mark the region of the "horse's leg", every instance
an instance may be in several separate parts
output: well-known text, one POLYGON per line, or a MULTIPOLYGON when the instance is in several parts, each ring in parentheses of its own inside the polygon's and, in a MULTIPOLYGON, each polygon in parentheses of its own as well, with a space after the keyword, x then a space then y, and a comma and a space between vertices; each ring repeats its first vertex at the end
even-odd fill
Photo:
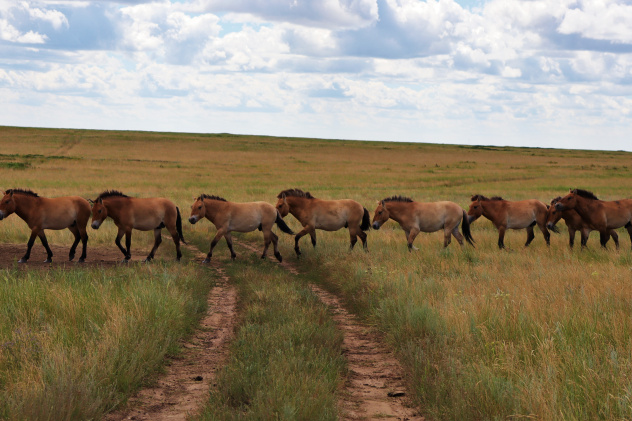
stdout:
POLYGON ((527 232, 527 239, 525 245, 525 247, 529 246, 535 237, 534 233, 533 226, 529 226, 526 228, 527 232))
POLYGON ((175 226, 173 227, 168 229, 171 235, 175 245, 177 255, 176 260, 179 261, 181 260, 182 254, 180 247, 180 236, 178 232, 176 227, 175 226))
POLYGON ((363 249, 366 251, 368 251, 367 239, 367 235, 364 231, 360 230, 358 234, 363 244, 363 249))
MULTIPOLYGON (((569 235, 569 246, 572 250, 573 249, 575 236, 576 230, 570 227, 568 227, 569 235)), ((583 231, 580 231, 581 236, 582 234, 582 238, 581 242, 583 243, 583 231)))
POLYGON ((412 228, 408 236, 408 249, 410 253, 413 249, 417 250, 417 248, 413 247, 413 243, 417 235, 419 234, 420 230, 417 228, 412 228))
POLYGON ((37 228, 33 228, 31 232, 31 235, 27 244, 27 250, 25 254, 19 261, 19 263, 26 263, 30 257, 31 250, 35 241, 35 240, 38 235, 39 229, 37 228))
POLYGON ((86 226, 82 226, 78 223, 78 230, 81 238, 82 244, 82 253, 80 257, 78 262, 81 263, 85 262, 85 260, 87 256, 87 247, 88 237, 86 229, 86 226))
MULTIPOLYGON (((614 229, 609 231, 609 233, 613 240, 615 244, 617 251, 619 248, 619 240, 618 235, 614 229)), ((629 231, 631 238, 631 242, 632 240, 632 233, 630 233, 630 228, 628 228, 628 233, 629 231)))
POLYGON ((123 236, 125 232, 123 228, 119 227, 116 238, 115 239, 115 243, 116 245, 122 253, 126 256, 126 251, 122 246, 120 241, 123 236))
POLYGON ((161 243, 162 241, 161 229, 154 229, 154 245, 152 249, 149 254, 144 261, 145 262, 149 262, 154 258, 155 252, 161 243))
POLYGON ((447 248, 451 241, 452 232, 448 229, 444 228, 444 248, 447 248))
POLYGON ((586 246, 587 248, 587 242, 589 238, 589 236, 590 232, 592 231, 586 228, 582 228, 580 232, 581 234, 581 245, 582 251, 586 246))
POLYGON ((461 246, 465 245, 464 244, 464 239, 463 235, 459 232, 458 227, 459 229, 459 224, 458 226, 457 224, 451 232, 451 233, 461 246))
POLYGON ((234 251, 233 247, 232 236, 230 232, 226 232, 224 235, 226 242, 231 254, 231 259, 234 260, 236 259, 236 254, 234 251))
POLYGON ((501 226, 497 228, 499 232, 498 245, 499 249, 503 249, 505 248, 504 241, 505 231, 506 233, 506 227, 502 226, 501 226))
POLYGON ((351 225, 349 228, 350 242, 350 251, 353 250, 354 247, 357 242, 357 238, 358 236, 357 231, 359 231, 359 228, 352 229, 351 225))
POLYGON ((212 241, 211 241, 209 253, 208 252, 206 259, 202 262, 205 263, 209 263, 212 256, 212 253, 214 248, 219 241, 224 235, 225 231, 223 229, 219 229, 216 234, 216 235, 212 241))
POLYGON ((316 247, 316 233, 314 229, 313 231, 309 232, 309 234, 311 238, 311 242, 314 248, 316 247))
MULTIPOLYGON (((297 257, 301 255, 301 252, 299 246, 299 242, 300 238, 316 230, 308 225, 306 225, 300 232, 295 235, 295 252, 297 256, 297 257)), ((315 236, 315 231, 314 233, 315 236)))
POLYGON ((51 263, 53 254, 52 251, 49 246, 44 230, 40 230, 38 234, 39 237, 43 245, 47 252, 47 259, 43 262, 46 263, 51 263))
POLYGON ((600 231, 600 243, 602 248, 607 249, 607 242, 609 238, 609 233, 606 231, 600 231))
POLYGON ((272 243, 273 243, 274 253, 275 256, 279 262, 282 262, 282 257, 278 249, 278 237, 275 233, 271 231, 272 243))
MULTIPOLYGON (((632 244, 632 224, 631 222, 627 222, 629 223, 625 225, 625 227, 627 230, 630 237, 631 242, 632 244)), ((617 244, 617 249, 618 247, 618 236, 616 241, 615 239, 615 244, 617 244)), ((614 233, 614 230, 611 230, 611 233, 614 233)), ((614 240, 614 235, 613 238, 614 240)))
POLYGON ((548 246, 550 246, 550 233, 547 228, 546 226, 546 222, 542 223, 539 223, 538 226, 541 231, 542 232, 547 245, 548 246))
POLYGON ((81 238, 76 222, 75 221, 72 225, 68 227, 69 231, 74 235, 75 239, 70 249, 69 256, 69 261, 73 260, 75 256, 76 248, 81 238))
POLYGON ((272 236, 269 234, 272 234, 271 230, 264 230, 263 234, 264 236, 264 247, 262 255, 261 254, 261 259, 265 259, 266 257, 267 251, 270 244, 272 240, 272 236))

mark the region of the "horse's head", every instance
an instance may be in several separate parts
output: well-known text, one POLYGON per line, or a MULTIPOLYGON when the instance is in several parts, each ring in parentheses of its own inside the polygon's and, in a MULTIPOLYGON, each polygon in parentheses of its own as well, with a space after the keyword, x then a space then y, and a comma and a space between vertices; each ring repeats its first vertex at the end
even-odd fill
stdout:
POLYGON ((101 197, 100 197, 95 201, 91 201, 92 207, 92 220, 91 227, 94 229, 98 229, 101 225, 108 215, 107 209, 105 206, 101 197))
POLYGON ((385 208, 384 200, 378 202, 378 206, 375 210, 373 219, 372 228, 377 230, 386 222, 387 222, 390 217, 389 211, 385 208))
POLYGON ((0 203, 0 221, 14 212, 16 208, 16 203, 13 197, 13 190, 3 193, 3 197, 0 203))
POLYGON ((205 217, 206 213, 206 209, 204 201, 202 195, 196 199, 194 203, 191 207, 191 213, 188 221, 192 224, 194 224, 205 217))
POLYGON ((555 205, 556 210, 561 211, 575 208, 577 203, 577 195, 576 191, 571 189, 569 193, 565 196, 557 201, 555 205))
POLYGON ((557 197, 551 201, 550 207, 548 204, 547 207, 547 215, 546 224, 548 229, 554 230, 556 224, 562 217, 562 211, 558 210, 555 205, 556 205, 562 197, 557 197))
POLYGON ((475 195, 471 197, 472 203, 471 203, 467 214, 468 216, 468 222, 472 223, 477 219, 482 216, 483 212, 483 207, 481 201, 481 195, 475 195))
POLYGON ((288 215, 289 211, 290 211, 290 207, 287 201, 286 196, 285 194, 281 194, 275 206, 278 211, 283 218, 288 215))

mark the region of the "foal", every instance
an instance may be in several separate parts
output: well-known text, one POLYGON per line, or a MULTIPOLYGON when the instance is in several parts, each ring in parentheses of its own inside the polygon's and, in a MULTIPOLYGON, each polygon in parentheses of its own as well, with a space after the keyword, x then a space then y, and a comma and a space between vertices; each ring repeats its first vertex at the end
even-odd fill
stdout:
MULTIPOLYGON (((566 226, 567 224, 569 235, 569 244, 570 248, 573 248, 576 231, 580 231, 582 248, 586 246, 589 236, 592 229, 575 210, 568 209, 561 211, 557 210, 555 206, 561 199, 561 197, 557 197, 551 201, 551 205, 548 206, 547 223, 547 228, 551 230, 555 230, 555 225, 560 219, 564 219, 566 226)), ((618 235, 615 230, 610 230, 609 233, 615 243, 617 250, 619 247, 618 235)))
POLYGON ((209 252, 203 263, 209 263, 215 246, 223 236, 231 253, 231 259, 235 259, 236 255, 233 249, 231 231, 240 232, 250 232, 256 229, 263 231, 264 239, 264 247, 261 259, 265 258, 271 241, 273 244, 275 257, 282 263, 282 257, 278 249, 278 236, 271 230, 275 222, 284 233, 295 234, 285 223, 274 206, 264 202, 258 202, 236 203, 227 201, 223 198, 216 196, 203 194, 198 197, 193 205, 189 222, 193 224, 206 217, 215 225, 217 232, 211 243, 209 252))
POLYGON ((47 252, 46 264, 52 262, 53 255, 44 232, 45 229, 60 230, 67 228, 73 233, 75 240, 70 250, 69 257, 70 262, 74 259, 76 248, 81 239, 83 247, 79 262, 85 262, 88 237, 86 228, 90 215, 90 206, 87 200, 77 196, 50 198, 41 197, 29 190, 11 189, 5 192, 0 205, 0 220, 15 212, 19 217, 25 221, 31 230, 31 235, 27 245, 27 252, 18 262, 23 263, 28 261, 35 238, 39 237, 47 252))
POLYGON ((632 242, 632 199, 623 199, 612 201, 604 201, 600 200, 591 192, 580 189, 574 189, 567 195, 559 200, 555 205, 556 209, 561 211, 569 209, 574 209, 588 225, 592 229, 600 231, 600 240, 601 246, 605 248, 610 235, 611 230, 622 227, 626 227, 632 242))
POLYGON ((333 200, 323 200, 313 197, 309 192, 305 192, 299 189, 289 189, 281 192, 277 195, 278 200, 276 207, 283 218, 290 212, 304 227, 295 237, 295 253, 300 256, 299 240, 306 234, 310 235, 313 246, 316 247, 316 229, 328 231, 336 231, 342 228, 348 228, 350 236, 350 249, 353 249, 358 237, 362 240, 364 249, 367 250, 366 231, 370 229, 370 217, 368 211, 359 203, 351 199, 333 200))
POLYGON ((507 229, 527 229, 527 240, 524 247, 529 245, 535 237, 533 227, 537 224, 544 236, 548 247, 550 244, 550 234, 546 227, 547 209, 545 204, 535 199, 519 201, 507 201, 500 197, 493 197, 490 199, 484 196, 478 194, 471 197, 471 204, 468 213, 470 223, 483 216, 490 220, 499 231, 498 246, 501 249, 505 248, 504 241, 504 236, 507 229))
POLYGON ((150 262, 154 257, 155 252, 162 241, 161 230, 167 227, 176 246, 177 260, 181 259, 180 241, 186 244, 183 237, 180 211, 171 200, 163 198, 133 198, 115 190, 102 192, 93 202, 92 213, 92 229, 98 229, 105 219, 110 216, 118 228, 115 243, 124 255, 124 262, 128 262, 131 258, 131 237, 132 229, 143 231, 154 230, 154 246, 144 262, 150 262), (120 241, 124 234, 126 238, 126 248, 122 247, 120 241))
POLYGON ((416 248, 412 245, 416 237, 420 232, 434 232, 444 230, 444 248, 450 244, 453 235, 462 247, 464 237, 472 246, 474 241, 471 235, 469 221, 466 213, 458 204, 448 201, 443 201, 430 203, 416 202, 409 198, 400 196, 394 196, 390 198, 386 198, 379 202, 374 214, 372 227, 377 230, 390 218, 399 223, 406 235, 409 251, 416 248), (463 235, 457 230, 462 221, 463 235))

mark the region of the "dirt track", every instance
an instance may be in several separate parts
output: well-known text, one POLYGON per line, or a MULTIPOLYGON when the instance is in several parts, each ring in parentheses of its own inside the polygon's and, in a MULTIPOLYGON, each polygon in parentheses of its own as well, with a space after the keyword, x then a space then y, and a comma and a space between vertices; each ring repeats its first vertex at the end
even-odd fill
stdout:
MULTIPOLYGON (((77 263, 78 259, 81 254, 81 243, 78 247, 75 258, 72 262, 68 262, 69 245, 64 246, 49 244, 53 254, 53 263, 43 263, 47 256, 44 248, 38 241, 33 247, 28 263, 22 264, 17 262, 25 253, 27 249, 27 244, 0 244, 0 268, 10 268, 14 267, 25 269, 39 268, 43 269, 53 267, 74 267, 78 265, 93 266, 113 266, 119 263, 122 259, 122 253, 114 247, 92 247, 88 244, 86 263, 77 263)), ((138 260, 142 254, 144 257, 148 253, 139 252, 134 253, 133 260, 138 260)))
MULTIPOLYGON (((339 405, 343 420, 378 420, 391 419, 417 421, 423 421, 425 417, 417 415, 417 411, 410 406, 403 378, 403 369, 397 360, 378 334, 371 328, 362 324, 357 318, 346 310, 339 298, 316 285, 310 283, 311 290, 328 306, 337 325, 344 335, 342 348, 348 363, 349 374, 344 384, 339 405)), ((298 266, 289 261, 285 259, 281 266, 293 274, 299 274, 298 266)), ((239 240, 234 243, 260 255, 261 250, 254 245, 239 240)))

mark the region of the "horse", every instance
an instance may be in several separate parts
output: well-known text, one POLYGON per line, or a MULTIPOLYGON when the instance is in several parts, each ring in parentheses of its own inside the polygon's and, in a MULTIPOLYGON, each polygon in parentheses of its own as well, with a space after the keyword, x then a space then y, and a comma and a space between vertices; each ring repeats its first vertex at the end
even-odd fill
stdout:
POLYGON ((469 221, 466 213, 458 204, 448 201, 443 201, 430 203, 416 202, 407 197, 393 196, 379 201, 374 213, 372 228, 377 230, 390 218, 399 223, 405 233, 408 244, 408 250, 418 249, 412 245, 419 232, 434 232, 444 229, 444 248, 450 244, 453 235, 462 247, 464 239, 473 246, 474 241, 471 235, 469 221), (462 221, 462 227, 463 235, 457 230, 462 221))
POLYGON ((287 189, 277 195, 278 200, 276 207, 283 218, 290 213, 300 222, 303 228, 295 237, 295 250, 297 257, 301 255, 299 244, 300 237, 310 234, 312 245, 316 247, 316 229, 328 231, 336 231, 342 228, 348 228, 350 236, 350 250, 354 249, 358 236, 363 244, 363 249, 367 250, 366 231, 370 229, 370 216, 367 209, 357 202, 349 199, 335 200, 325 200, 317 199, 308 192, 297 189, 287 189))
POLYGON ((144 261, 149 263, 154 257, 155 252, 162 241, 161 230, 166 227, 171 235, 176 247, 176 260, 180 261, 182 254, 180 248, 180 241, 186 244, 182 231, 181 215, 178 207, 173 202, 164 198, 138 198, 130 197, 116 190, 103 191, 92 203, 92 221, 91 225, 93 229, 98 229, 106 218, 110 217, 118 228, 115 243, 124 256, 123 262, 128 262, 131 258, 131 239, 132 229, 143 231, 154 230, 154 246, 144 261), (121 241, 124 234, 126 238, 126 247, 122 248, 121 241))
POLYGON ((86 199, 76 196, 52 198, 41 197, 30 190, 12 189, 5 191, 0 206, 0 221, 15 212, 19 217, 25 221, 31 230, 31 235, 27 245, 26 254, 18 261, 23 264, 28 261, 35 238, 39 237, 47 253, 46 263, 51 263, 53 255, 44 232, 45 229, 60 230, 67 228, 71 231, 75 238, 69 254, 69 262, 74 259, 77 246, 81 239, 83 247, 79 262, 84 262, 86 258, 88 237, 86 228, 90 215, 90 205, 86 199))
MULTIPOLYGON (((557 210, 555 206, 562 198, 559 196, 551 200, 550 206, 547 206, 548 210, 547 217, 547 229, 554 230, 556 223, 563 218, 568 228, 569 236, 569 245, 571 249, 573 248, 576 231, 580 231, 581 237, 581 246, 582 248, 586 246, 589 234, 592 230, 589 226, 575 210, 568 209, 561 211, 557 210)), ((615 243, 617 250, 619 247, 618 235, 615 230, 610 230, 609 233, 615 243)))
POLYGON ((505 200, 501 197, 496 196, 491 199, 479 194, 471 196, 471 202, 468 212, 468 217, 470 224, 483 215, 490 220, 499 231, 498 246, 501 249, 505 248, 504 241, 504 236, 507 229, 527 229, 527 240, 524 247, 530 246, 529 245, 535 237, 533 227, 537 224, 544 236, 547 246, 550 246, 550 234, 546 226, 547 208, 545 204, 535 199, 519 201, 509 201, 505 200))
POLYGON ((569 193, 558 201, 555 205, 557 210, 562 211, 571 209, 576 211, 590 228, 600 232, 600 240, 601 246, 605 248, 612 230, 622 227, 626 227, 632 242, 632 199, 624 199, 612 201, 604 201, 600 200, 591 192, 580 189, 571 189, 569 193))
POLYGON ((213 249, 223 236, 230 251, 232 261, 237 257, 233 249, 231 232, 250 232, 257 229, 263 232, 264 240, 264 248, 261 258, 265 259, 271 241, 273 244, 275 257, 282 263, 282 256, 278 249, 278 237, 272 230, 274 223, 285 233, 293 235, 293 231, 287 226, 274 206, 265 202, 254 202, 240 203, 230 202, 223 198, 212 195, 203 194, 196 198, 193 205, 189 222, 193 224, 206 217, 215 225, 217 232, 210 245, 210 250, 203 263, 209 263, 212 256, 213 249))

